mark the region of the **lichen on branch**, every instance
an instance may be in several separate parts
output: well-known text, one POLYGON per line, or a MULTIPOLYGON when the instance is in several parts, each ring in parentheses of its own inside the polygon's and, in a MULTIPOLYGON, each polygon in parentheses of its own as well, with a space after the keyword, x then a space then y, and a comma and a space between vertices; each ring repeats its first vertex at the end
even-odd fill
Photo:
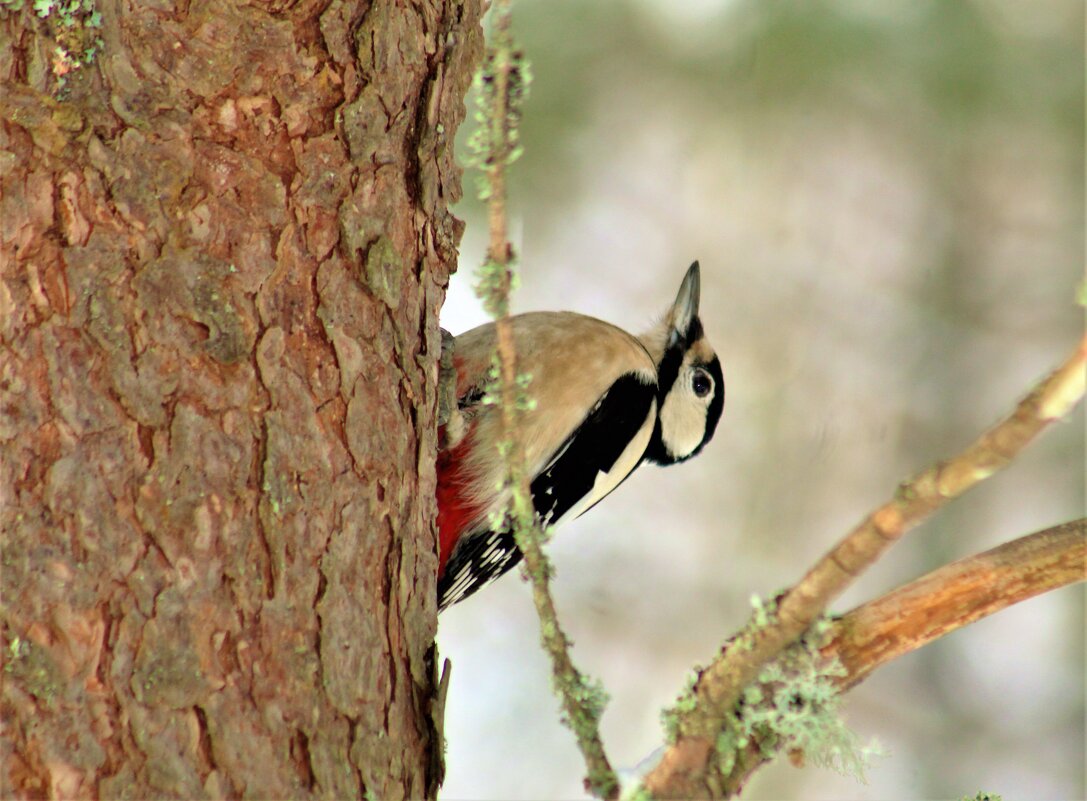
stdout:
POLYGON ((553 686, 562 703, 563 721, 574 732, 587 766, 586 786, 598 798, 616 798, 620 787, 600 740, 599 725, 607 695, 599 683, 584 676, 571 661, 570 643, 559 622, 549 586, 552 569, 542 547, 547 535, 536 518, 522 443, 518 436, 518 414, 532 405, 530 376, 518 372, 509 299, 515 284, 515 252, 508 240, 506 170, 521 154, 518 129, 531 75, 522 53, 515 47, 510 27, 511 17, 509 0, 497 0, 492 8, 491 40, 476 85, 478 102, 476 131, 470 139, 471 165, 480 169, 479 196, 488 203, 489 247, 475 288, 487 312, 495 319, 497 346, 492 384, 488 391, 490 402, 500 404, 503 435, 499 448, 507 465, 506 485, 511 499, 505 518, 494 523, 509 526, 524 557, 524 572, 530 580, 544 647, 551 661, 553 686))
MULTIPOLYGON (((811 568, 797 584, 779 596, 770 612, 758 608, 747 626, 736 635, 708 667, 700 672, 686 702, 671 721, 671 744, 656 767, 645 778, 644 787, 656 797, 681 797, 704 793, 723 798, 739 786, 734 777, 748 774, 759 758, 747 749, 748 767, 743 771, 722 771, 718 746, 723 745, 719 737, 751 683, 825 612, 827 605, 901 537, 939 509, 1012 462, 1045 428, 1068 414, 1082 399, 1087 381, 1087 337, 1083 338, 1070 356, 1031 390, 1009 415, 952 458, 936 463, 900 485, 892 498, 867 517, 811 568)), ((918 636, 916 648, 943 632, 934 630, 918 636)), ((1073 579, 1083 580, 1082 569, 1073 579)), ((1044 577, 1059 575, 1051 570, 1044 577)))

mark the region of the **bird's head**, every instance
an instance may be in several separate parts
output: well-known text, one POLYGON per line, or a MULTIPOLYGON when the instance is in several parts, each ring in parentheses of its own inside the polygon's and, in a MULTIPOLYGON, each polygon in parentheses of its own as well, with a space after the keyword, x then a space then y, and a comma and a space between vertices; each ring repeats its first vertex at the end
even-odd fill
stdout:
POLYGON ((683 461, 697 454, 713 436, 723 410, 725 389, 720 362, 705 335, 698 313, 700 290, 700 269, 697 261, 691 265, 682 282, 674 302, 659 324, 639 338, 657 365, 658 387, 658 417, 655 430, 645 455, 650 461, 665 465, 683 461))

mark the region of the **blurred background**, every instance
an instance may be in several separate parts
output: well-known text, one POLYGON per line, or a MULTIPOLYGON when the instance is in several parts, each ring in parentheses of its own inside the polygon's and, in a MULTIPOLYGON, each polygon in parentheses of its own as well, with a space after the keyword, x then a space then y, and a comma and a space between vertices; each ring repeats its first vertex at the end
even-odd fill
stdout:
MULTIPOLYGON (((614 765, 631 768, 662 743, 659 711, 672 703, 694 664, 705 664, 748 614, 751 594, 767 597, 788 585, 905 478, 939 458, 953 454, 1010 409, 1028 387, 1070 352, 1084 326, 1074 299, 1084 268, 1084 8, 1081 0, 683 0, 518 0, 514 24, 534 71, 523 128, 524 156, 512 172, 512 229, 522 262, 515 311, 571 308, 640 332, 665 310, 691 260, 702 261, 702 321, 723 362, 728 394, 718 434, 699 458, 668 470, 647 466, 553 541, 556 600, 582 666, 611 692, 602 732, 614 765)), ((890 754, 873 762, 866 785, 823 769, 774 764, 745 789, 745 799, 955 799, 983 788, 1013 799, 1084 799, 1084 590, 1077 586, 1023 603, 883 668, 846 698, 845 715, 864 741, 876 737, 890 754)), ((561 726, 527 585, 515 573, 441 615, 438 646, 455 665, 446 718, 449 799, 580 799, 584 769, 570 732, 561 726)), ((834 606, 841 612, 948 562, 1084 513, 1083 409, 1050 431, 1011 467, 909 535, 834 606)), ((443 326, 457 333, 486 320, 472 293, 473 269, 482 260, 487 226, 468 174, 459 213, 469 221, 460 265, 442 315, 443 326)))

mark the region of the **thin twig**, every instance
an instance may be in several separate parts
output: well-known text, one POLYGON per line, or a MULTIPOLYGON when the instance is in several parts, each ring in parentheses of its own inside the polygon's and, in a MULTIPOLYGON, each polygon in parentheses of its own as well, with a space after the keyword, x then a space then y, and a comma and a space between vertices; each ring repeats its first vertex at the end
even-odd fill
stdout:
POLYGON ((619 785, 598 733, 603 694, 577 670, 570 656, 570 643, 561 626, 549 589, 551 566, 541 547, 544 537, 536 518, 522 440, 518 437, 517 412, 520 404, 516 353, 508 300, 511 288, 513 253, 507 233, 505 166, 510 162, 514 147, 510 122, 510 90, 515 58, 510 27, 509 0, 495 0, 492 52, 493 105, 490 111, 490 151, 486 163, 489 188, 488 202, 490 237, 487 258, 497 282, 495 292, 500 301, 492 306, 500 312, 495 324, 500 373, 500 392, 504 439, 509 444, 508 465, 512 497, 511 522, 531 584, 544 646, 551 660, 554 686, 561 699, 566 721, 575 734, 588 771, 586 786, 596 796, 610 799, 618 796, 619 785))
POLYGON ((772 621, 765 626, 748 625, 700 675, 693 692, 697 704, 678 719, 678 738, 643 784, 657 798, 704 796, 712 790, 706 779, 714 769, 715 737, 747 684, 754 680, 761 668, 794 642, 843 590, 895 542, 935 511, 1011 462, 1044 428, 1064 416, 1082 399, 1087 381, 1087 335, 1073 354, 1021 401, 1013 413, 952 459, 936 464, 900 486, 894 498, 871 514, 813 567, 803 579, 781 597, 772 621))
MULTIPOLYGON (((943 567, 848 612, 831 624, 828 643, 820 650, 826 660, 836 660, 845 670, 833 680, 843 693, 858 684, 883 664, 920 648, 949 633, 1030 598, 1087 579, 1087 517, 1029 534, 990 550, 943 567)), ((733 770, 721 785, 723 798, 738 792, 758 768, 773 757, 777 749, 770 743, 753 739, 738 757, 733 770)))

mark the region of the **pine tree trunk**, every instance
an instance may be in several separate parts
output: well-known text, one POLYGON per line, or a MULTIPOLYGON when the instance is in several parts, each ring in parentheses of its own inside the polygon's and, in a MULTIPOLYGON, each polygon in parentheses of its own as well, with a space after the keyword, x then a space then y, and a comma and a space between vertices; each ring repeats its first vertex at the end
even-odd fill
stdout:
POLYGON ((462 227, 447 208, 461 193, 451 148, 481 44, 479 0, 434 0, 416 4, 306 1, 253 4, 96 0, 96 8, 38 18, 31 7, 0 11, 2 223, 0 227, 0 438, 3 550, 3 797, 417 798, 433 794, 429 648, 435 631, 434 473, 438 316, 462 227), (92 64, 73 66, 93 49, 92 64))

